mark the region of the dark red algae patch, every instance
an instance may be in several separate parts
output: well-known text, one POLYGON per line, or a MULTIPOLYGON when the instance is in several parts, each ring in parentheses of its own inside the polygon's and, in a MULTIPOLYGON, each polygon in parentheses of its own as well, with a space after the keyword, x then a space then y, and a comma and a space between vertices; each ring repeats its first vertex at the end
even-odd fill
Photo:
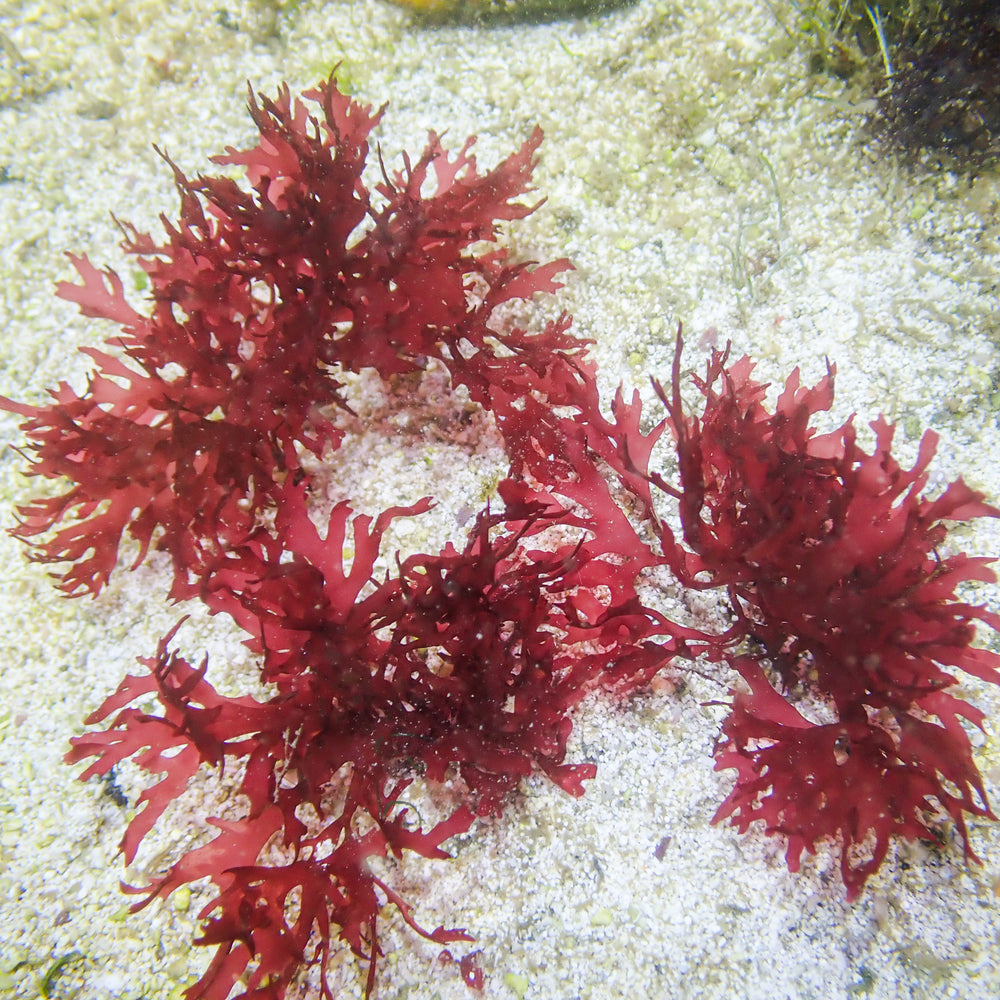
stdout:
POLYGON ((433 133, 421 155, 366 187, 370 132, 383 114, 342 95, 333 78, 301 97, 249 95, 259 142, 214 159, 245 170, 245 185, 223 176, 189 179, 172 163, 182 211, 162 242, 124 225, 125 247, 149 278, 145 311, 128 303, 119 276, 73 256, 80 283, 59 285, 59 295, 120 328, 103 349, 85 349, 95 366, 82 394, 61 383, 41 406, 0 399, 22 417, 30 475, 60 482, 64 492, 23 504, 14 531, 69 596, 99 593, 116 567, 123 539, 169 554, 172 573, 165 599, 199 599, 242 629, 270 696, 223 696, 211 685, 207 658, 196 664, 173 647, 179 624, 86 722, 96 728, 70 741, 69 762, 90 761, 82 777, 105 776, 128 758, 151 776, 120 844, 126 863, 198 769, 239 765, 243 815, 209 819, 217 834, 136 892, 135 910, 196 880, 213 886, 197 941, 214 955, 187 1000, 280 999, 311 967, 331 999, 327 971, 336 948, 348 948, 366 969, 366 995, 377 983, 382 910, 389 904, 477 991, 485 981, 483 951, 451 955, 465 929, 423 926, 378 858, 447 858, 446 841, 508 808, 521 778, 539 772, 576 797, 596 766, 566 762, 571 712, 591 689, 631 692, 701 656, 731 666, 737 686, 716 754, 717 768, 736 770, 735 787, 715 815, 745 829, 756 820, 787 840, 790 867, 824 841, 836 845, 851 899, 883 862, 892 837, 939 839, 940 821, 950 820, 968 845, 965 816, 991 816, 966 730, 984 717, 954 693, 957 670, 997 683, 1000 657, 972 645, 977 621, 998 629, 999 617, 956 596, 964 583, 995 581, 987 560, 943 552, 948 522, 1000 515, 959 479, 934 500, 923 495, 937 438, 929 431, 910 470, 891 457, 893 428, 879 417, 871 454, 858 445, 853 421, 820 435, 812 418, 833 403, 834 371, 810 389, 792 372, 772 413, 749 361, 714 351, 696 385, 704 400, 700 417, 682 404, 680 335, 670 385, 655 384, 668 415, 648 430, 637 393, 601 408, 595 366, 561 314, 534 333, 499 322, 498 308, 556 290, 569 262, 517 263, 496 247, 498 223, 523 218, 541 130, 492 170, 479 172, 470 141, 451 154, 433 133), (398 384, 432 367, 494 422, 510 461, 493 503, 470 515, 463 542, 396 560, 394 571, 376 573, 392 522, 427 516, 431 498, 362 515, 345 501, 328 508, 313 472, 335 455, 352 420, 345 378, 362 370, 398 384), (733 608, 733 627, 715 635, 669 621, 637 597, 636 582, 651 569, 667 570, 681 587, 720 592, 733 608), (448 791, 449 809, 428 825, 410 798, 415 779, 448 791), (650 468, 652 450, 666 431, 677 446, 678 483, 650 468), (824 722, 809 720, 795 704, 804 689, 825 706, 824 722), (674 503, 683 530, 678 538, 657 512, 674 503))

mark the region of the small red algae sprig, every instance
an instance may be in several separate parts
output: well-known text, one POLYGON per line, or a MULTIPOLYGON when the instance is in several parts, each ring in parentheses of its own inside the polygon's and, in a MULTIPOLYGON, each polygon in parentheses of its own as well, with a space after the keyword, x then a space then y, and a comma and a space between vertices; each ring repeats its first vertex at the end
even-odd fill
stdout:
POLYGON ((923 495, 938 436, 926 431, 913 468, 903 469, 890 453, 894 428, 881 417, 871 423, 876 445, 870 454, 857 443, 853 418, 829 433, 817 434, 811 419, 833 403, 834 367, 813 388, 803 388, 795 369, 771 410, 765 405, 766 386, 754 381, 748 357, 729 365, 725 352, 713 351, 704 377, 694 380, 706 403, 701 418, 685 416, 680 393, 680 337, 671 391, 659 387, 677 444, 681 488, 658 483, 677 499, 687 549, 678 560, 673 537, 665 536, 679 573, 690 587, 725 587, 736 621, 721 651, 750 688, 737 694, 717 752, 717 767, 737 769, 736 785, 716 814, 717 820, 732 816, 741 831, 757 820, 788 838, 788 865, 796 871, 802 853, 828 837, 840 840, 842 874, 851 899, 879 867, 894 836, 940 840, 936 820, 943 813, 951 817, 972 859, 964 816, 992 817, 964 723, 982 728, 983 713, 950 691, 957 685, 954 667, 987 682, 1000 683, 1000 655, 972 646, 976 621, 1000 629, 1000 616, 961 599, 956 591, 970 582, 996 582, 987 558, 941 554, 948 522, 1000 515, 959 478, 933 501, 923 495), (781 692, 805 688, 825 702, 837 721, 812 723, 772 686, 760 664, 769 663, 781 692))

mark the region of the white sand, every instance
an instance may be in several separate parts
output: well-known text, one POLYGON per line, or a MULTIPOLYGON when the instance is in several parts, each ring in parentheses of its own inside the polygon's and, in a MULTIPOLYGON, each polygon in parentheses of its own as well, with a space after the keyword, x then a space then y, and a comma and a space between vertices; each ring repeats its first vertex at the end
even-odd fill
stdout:
MULTIPOLYGON (((243 105, 247 78, 268 93, 283 79, 296 90, 313 83, 340 59, 358 97, 392 106, 378 134, 388 163, 421 148, 428 127, 446 131, 453 147, 474 131, 489 165, 516 148, 536 121, 547 131, 536 182, 548 203, 510 235, 517 252, 544 260, 567 254, 578 267, 558 301, 538 301, 539 311, 571 310, 579 333, 594 338, 607 390, 622 380, 650 395, 647 374, 666 379, 675 323, 684 320, 692 365, 713 330, 759 360, 762 375, 778 381, 797 363, 815 380, 827 354, 839 367, 836 419, 884 411, 901 422, 899 453, 911 459, 922 427, 933 425, 943 437, 933 489, 959 474, 999 498, 997 363, 1000 181, 995 171, 972 182, 940 171, 898 169, 863 138, 864 92, 806 71, 806 61, 761 0, 642 3, 603 18, 533 27, 423 30, 382 2, 268 4, 261 0, 38 3, 0 6, 0 28, 13 45, 0 50, 0 93, 23 96, 0 109, 0 266, 0 392, 31 401, 62 377, 79 384, 88 364, 73 350, 111 333, 52 296, 53 282, 71 277, 63 251, 86 252, 96 263, 122 266, 110 212, 148 229, 177 212, 169 172, 149 148, 157 141, 190 173, 208 169, 207 156, 252 135, 243 105)), ((465 926, 477 935, 490 1000, 617 1000, 621 998, 981 998, 1000 994, 1000 826, 971 823, 973 847, 986 863, 966 869, 959 854, 901 845, 854 906, 846 905, 833 854, 825 851, 792 876, 777 841, 709 824, 732 779, 711 769, 716 736, 728 679, 720 674, 618 706, 591 700, 577 718, 570 759, 597 761, 599 773, 579 802, 534 779, 500 822, 482 823, 454 843, 457 860, 432 864, 412 858, 399 877, 424 926, 465 926)), ((50 995, 88 1000, 178 998, 209 956, 191 947, 198 894, 126 916, 115 849, 126 818, 96 782, 82 785, 60 758, 85 717, 181 614, 161 601, 164 578, 155 567, 118 578, 97 602, 63 600, 6 535, 0 546, 0 996, 34 998, 55 960, 80 952, 53 981, 50 995)), ((472 995, 431 946, 388 917, 378 1000, 456 1000, 472 995)), ((208 775, 151 838, 135 881, 201 839, 218 784, 208 775)), ((236 691, 253 668, 232 631, 196 610, 178 641, 195 657, 208 649, 219 686, 236 691)), ((970 683, 965 693, 994 716, 976 754, 994 799, 999 799, 998 693, 970 683)), ((490 473, 450 481, 449 449, 428 443, 426 452, 441 468, 427 480, 456 508, 490 473)), ((408 473, 391 454, 367 468, 373 502, 398 503, 408 473)), ((3 524, 12 523, 11 503, 32 495, 9 449, 0 462, 3 524)), ((1000 552, 995 524, 957 528, 954 543, 980 553, 1000 552)), ((337 966, 345 999, 361 995, 350 959, 337 966)), ((3 440, 17 443, 16 419, 2 415, 3 440)), ((998 605, 998 589, 983 587, 973 597, 998 605)), ((121 783, 133 800, 139 789, 125 772, 121 783)))

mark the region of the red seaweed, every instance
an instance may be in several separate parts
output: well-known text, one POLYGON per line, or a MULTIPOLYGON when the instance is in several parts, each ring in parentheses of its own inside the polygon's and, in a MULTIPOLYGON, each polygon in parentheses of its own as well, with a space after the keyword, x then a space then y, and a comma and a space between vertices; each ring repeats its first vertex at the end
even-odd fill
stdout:
MULTIPOLYGON (((68 762, 90 761, 80 777, 106 776, 128 758, 151 776, 120 844, 126 863, 200 768, 237 767, 243 812, 208 819, 216 834, 139 888, 136 909, 200 879, 214 886, 196 942, 215 951, 187 1000, 225 1000, 232 995, 278 1000, 312 966, 325 999, 335 996, 326 971, 338 940, 365 966, 365 996, 376 986, 383 910, 391 903, 416 934, 440 944, 472 940, 463 929, 424 928, 393 884, 391 860, 447 857, 446 841, 507 808, 522 778, 537 772, 577 797, 596 766, 566 761, 572 710, 595 688, 626 694, 704 654, 741 677, 716 753, 716 768, 736 770, 736 784, 715 815, 744 831, 755 821, 787 839, 790 868, 822 841, 835 841, 851 899, 884 861, 892 838, 934 837, 949 817, 972 858, 965 816, 992 817, 967 733, 984 715, 956 695, 954 669, 997 683, 1000 656, 972 645, 977 621, 998 629, 1000 618, 960 596, 966 583, 996 581, 987 559, 944 553, 948 522, 1000 515, 960 479, 933 500, 924 495, 937 437, 929 431, 910 470, 892 458, 893 427, 879 417, 870 454, 858 444, 853 420, 819 435, 812 418, 833 404, 835 368, 810 389, 792 372, 771 411, 749 361, 714 351, 696 385, 705 401, 701 417, 686 416, 681 395, 680 335, 669 387, 654 382, 668 417, 646 430, 638 393, 602 407, 593 364, 564 314, 533 333, 498 321, 498 306, 555 291, 568 262, 514 263, 495 243, 498 223, 523 218, 541 130, 492 170, 480 173, 469 140, 452 156, 433 133, 421 157, 366 188, 370 133, 383 115, 342 95, 333 78, 301 98, 249 96, 259 143, 214 159, 246 170, 246 186, 224 176, 188 178, 170 160, 182 207, 162 244, 124 224, 125 248, 150 278, 148 312, 130 306, 118 274, 71 255, 81 283, 59 285, 58 294, 121 328, 104 350, 84 349, 95 366, 81 394, 62 382, 43 406, 0 400, 23 417, 31 475, 67 484, 63 493, 24 504, 14 533, 54 574, 65 595, 98 594, 115 570, 126 535, 139 545, 134 567, 154 548, 171 556, 170 599, 195 598, 242 629, 268 695, 225 696, 174 646, 180 622, 85 722, 100 727, 72 739, 68 762), (314 471, 336 453, 346 432, 348 373, 373 372, 385 382, 443 368, 453 390, 496 422, 510 467, 460 543, 383 564, 383 539, 395 520, 425 516, 432 498, 364 515, 343 501, 324 511, 314 471), (717 636, 673 622, 639 599, 637 580, 665 568, 681 587, 720 591, 733 611, 734 625, 717 636), (677 448, 678 483, 652 468, 655 447, 668 429, 677 448), (446 793, 431 824, 404 795, 417 784, 446 793), (665 498, 677 505, 678 536, 658 508, 665 498), (811 720, 807 698, 822 706, 824 722, 811 720)), ((481 990, 485 975, 478 950, 456 961, 466 985, 481 990)))
POLYGON ((953 667, 991 683, 1000 683, 1000 655, 972 646, 976 620, 1000 629, 1000 616, 960 598, 957 589, 971 582, 996 582, 990 559, 941 554, 949 521, 1000 516, 1000 512, 959 478, 933 501, 923 494, 938 435, 926 432, 913 468, 903 469, 890 453, 894 428, 881 417, 871 423, 876 445, 870 454, 857 443, 853 417, 834 431, 818 435, 810 419, 833 403, 834 368, 814 388, 802 388, 797 370, 791 374, 772 411, 764 404, 765 386, 752 380, 749 357, 727 366, 726 353, 715 351, 697 385, 706 402, 701 418, 684 416, 676 378, 670 396, 660 387, 677 443, 680 473, 679 506, 687 552, 682 571, 691 586, 724 588, 737 621, 717 655, 731 663, 751 690, 737 693, 716 756, 717 767, 737 770, 736 784, 715 818, 733 817, 742 831, 755 820, 788 838, 788 862, 795 871, 802 851, 827 838, 839 842, 843 878, 852 899, 885 857, 890 837, 940 839, 935 830, 942 811, 952 819, 972 859, 963 815, 992 816, 962 721, 982 729, 983 713, 949 692, 958 682, 953 667), (821 700, 838 721, 822 725, 809 722, 787 699, 805 689, 821 700))

